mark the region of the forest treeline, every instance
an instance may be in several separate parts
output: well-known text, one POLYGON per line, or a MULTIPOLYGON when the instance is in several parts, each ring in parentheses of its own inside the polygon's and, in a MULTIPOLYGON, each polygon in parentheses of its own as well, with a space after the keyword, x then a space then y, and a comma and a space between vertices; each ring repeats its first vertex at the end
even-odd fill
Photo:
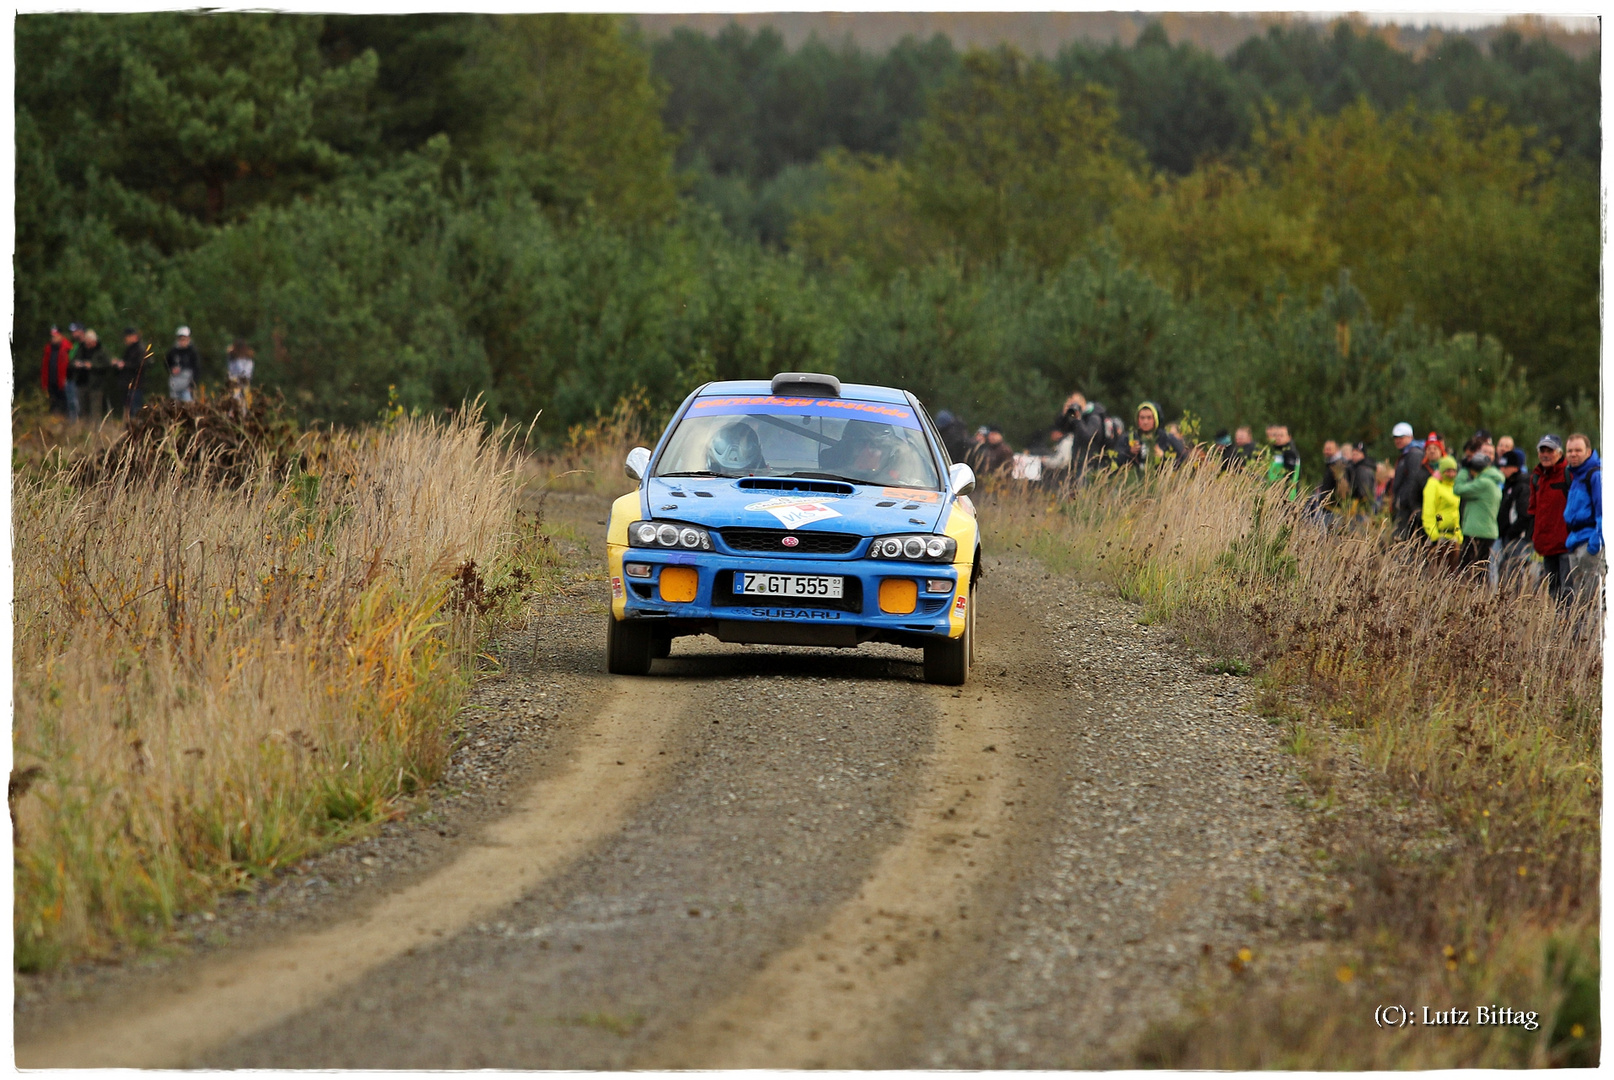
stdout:
POLYGON ((1462 41, 1417 60, 1349 30, 1276 29, 1223 60, 1150 31, 1131 46, 1071 47, 1050 61, 910 40, 882 55, 814 41, 790 51, 770 32, 678 33, 652 43, 609 16, 24 15, 17 20, 17 251, 13 351, 20 393, 35 385, 46 328, 75 318, 108 333, 135 324, 158 343, 184 322, 214 365, 237 335, 257 346, 259 381, 280 388, 303 415, 347 423, 375 415, 389 399, 431 410, 476 395, 552 437, 637 389, 666 409, 698 381, 804 367, 910 386, 933 406, 1031 438, 1070 388, 1124 408, 1145 395, 1209 428, 1282 419, 1301 439, 1382 438, 1391 423, 1519 430, 1593 423, 1598 351, 1598 63, 1504 33, 1484 55, 1462 41))

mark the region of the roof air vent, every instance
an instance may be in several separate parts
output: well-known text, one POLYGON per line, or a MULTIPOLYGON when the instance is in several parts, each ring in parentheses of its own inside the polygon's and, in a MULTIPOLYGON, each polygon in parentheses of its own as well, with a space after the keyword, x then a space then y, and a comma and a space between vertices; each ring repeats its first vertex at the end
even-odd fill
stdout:
POLYGON ((793 372, 785 372, 774 375, 771 382, 771 392, 776 395, 784 393, 809 394, 819 396, 839 397, 841 393, 841 384, 839 379, 831 375, 815 373, 793 372))

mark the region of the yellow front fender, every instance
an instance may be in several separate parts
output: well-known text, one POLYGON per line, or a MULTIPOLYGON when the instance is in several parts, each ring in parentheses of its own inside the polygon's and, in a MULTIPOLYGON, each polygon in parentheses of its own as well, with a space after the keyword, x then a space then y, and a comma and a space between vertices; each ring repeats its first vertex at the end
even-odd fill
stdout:
POLYGON ((972 584, 975 568, 974 563, 977 546, 978 524, 971 504, 964 498, 954 498, 943 533, 957 541, 957 551, 954 565, 958 578, 957 589, 950 614, 949 638, 957 638, 963 634, 967 623, 968 605, 973 602, 972 584))
POLYGON ((628 525, 640 517, 640 493, 636 490, 618 498, 612 505, 607 528, 607 569, 611 592, 611 609, 613 617, 619 620, 625 616, 625 586, 623 580, 623 560, 628 547, 628 525))

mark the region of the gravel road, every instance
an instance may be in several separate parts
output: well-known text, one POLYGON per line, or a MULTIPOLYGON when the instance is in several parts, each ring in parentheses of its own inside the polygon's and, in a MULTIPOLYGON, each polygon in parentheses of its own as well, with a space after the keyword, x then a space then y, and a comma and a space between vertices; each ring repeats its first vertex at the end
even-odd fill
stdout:
POLYGON ((1088 1068, 1128 1066, 1144 1025, 1172 1014, 1201 966, 1296 939, 1314 902, 1300 785, 1271 725, 1253 715, 1248 680, 1206 673, 1192 653, 1107 590, 1052 576, 1030 560, 990 556, 979 603, 980 663, 962 690, 924 685, 918 653, 886 646, 806 652, 681 639, 647 680, 602 675, 604 583, 597 579, 603 500, 551 497, 546 512, 577 529, 579 575, 505 646, 505 671, 477 687, 456 762, 426 811, 304 865, 190 925, 165 952, 136 964, 18 980, 18 1064, 118 1064, 309 1068, 656 1068, 669 1067, 1088 1068))

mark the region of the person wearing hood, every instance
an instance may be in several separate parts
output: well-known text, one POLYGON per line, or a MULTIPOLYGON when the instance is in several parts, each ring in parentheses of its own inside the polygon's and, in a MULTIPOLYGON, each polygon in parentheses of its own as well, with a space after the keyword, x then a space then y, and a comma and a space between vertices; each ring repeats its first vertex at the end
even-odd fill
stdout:
POLYGON ((1448 455, 1440 458, 1436 464, 1437 472, 1429 478, 1423 489, 1422 523, 1425 535, 1433 546, 1437 563, 1452 568, 1457 566, 1463 538, 1460 519, 1460 500, 1452 488, 1458 473, 1457 461, 1448 455))
POLYGON ((1139 465, 1166 464, 1168 455, 1172 465, 1179 466, 1187 459, 1187 449, 1180 437, 1162 427, 1159 407, 1151 401, 1145 401, 1138 406, 1136 414, 1137 436, 1130 444, 1131 463, 1139 465))
POLYGON ((1563 597, 1563 559, 1566 549, 1567 530, 1564 513, 1569 485, 1562 453, 1563 445, 1557 434, 1542 435, 1538 443, 1538 464, 1532 475, 1529 509, 1533 520, 1532 542, 1535 550, 1542 558, 1542 571, 1547 580, 1549 593, 1556 599, 1563 597))
POLYGON ((963 461, 972 444, 968 427, 949 410, 943 409, 934 416, 937 431, 953 462, 963 461))
POLYGON ((1492 547, 1498 535, 1498 518, 1505 479, 1485 451, 1491 448, 1487 442, 1463 460, 1461 469, 1453 484, 1453 492, 1458 496, 1461 506, 1461 531, 1464 537, 1460 562, 1462 568, 1487 564, 1482 571, 1488 576, 1492 547))
POLYGON ((1601 529, 1601 492, 1600 459, 1586 434, 1570 434, 1565 444, 1566 472, 1568 483, 1564 515, 1566 529, 1564 565, 1564 591, 1573 597, 1595 597, 1604 577, 1601 529))

